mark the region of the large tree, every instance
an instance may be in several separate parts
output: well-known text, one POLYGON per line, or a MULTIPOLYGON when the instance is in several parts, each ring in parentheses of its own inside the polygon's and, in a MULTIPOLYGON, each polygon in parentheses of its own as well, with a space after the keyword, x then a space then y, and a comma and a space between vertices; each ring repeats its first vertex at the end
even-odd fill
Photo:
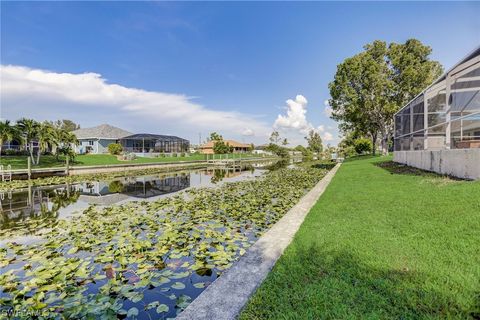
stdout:
POLYGON ((58 120, 53 123, 52 123, 57 129, 61 129, 67 132, 76 131, 74 130, 80 129, 80 125, 78 124, 77 124, 71 120, 67 119, 62 119, 64 120, 58 120))
POLYGON ((322 141, 320 134, 316 131, 312 129, 313 130, 310 130, 307 137, 304 138, 307 140, 308 145, 308 149, 314 152, 318 153, 322 152, 323 148, 322 141))
POLYGON ((443 72, 440 63, 428 59, 432 49, 415 39, 411 39, 402 44, 393 43, 389 45, 382 41, 375 41, 365 46, 363 52, 349 58, 337 66, 337 71, 333 80, 329 85, 331 98, 329 102, 333 110, 332 118, 340 122, 340 129, 345 132, 354 130, 370 137, 373 145, 372 150, 375 154, 377 138, 382 137, 382 151, 387 152, 387 142, 393 132, 393 115, 402 106, 421 91, 443 72))
POLYGON ((278 131, 273 131, 271 134, 269 139, 271 143, 276 144, 278 144, 281 138, 280 139, 280 135, 278 131))
POLYGON ((12 123, 8 120, 4 120, 6 121, 0 121, 0 154, 1 156, 2 147, 5 142, 15 140, 13 139, 19 138, 17 128, 14 126, 10 124, 12 123))

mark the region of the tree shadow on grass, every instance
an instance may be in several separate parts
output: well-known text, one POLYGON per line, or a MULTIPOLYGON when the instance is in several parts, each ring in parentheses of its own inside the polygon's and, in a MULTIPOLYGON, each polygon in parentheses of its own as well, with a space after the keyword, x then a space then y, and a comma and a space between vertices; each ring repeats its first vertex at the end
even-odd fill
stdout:
POLYGON ((298 319, 406 319, 435 318, 480 319, 480 301, 473 299, 465 301, 465 295, 458 295, 458 288, 446 287, 444 279, 438 279, 411 269, 406 265, 397 270, 373 267, 357 258, 349 252, 324 251, 317 247, 301 249, 297 248, 289 251, 279 262, 245 310, 242 319, 298 319), (477 304, 471 305, 474 300, 477 304))

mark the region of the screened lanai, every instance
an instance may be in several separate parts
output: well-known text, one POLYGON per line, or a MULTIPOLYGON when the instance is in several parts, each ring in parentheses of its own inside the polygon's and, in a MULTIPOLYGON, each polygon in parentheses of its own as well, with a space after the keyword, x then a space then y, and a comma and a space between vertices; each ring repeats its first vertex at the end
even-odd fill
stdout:
POLYGON ((456 149, 475 148, 480 148, 480 47, 479 47, 401 109, 395 116, 395 151, 456 149))
POLYGON ((129 152, 140 153, 144 154, 147 153, 183 153, 189 151, 189 141, 185 139, 175 136, 164 135, 148 134, 141 133, 128 136, 121 138, 119 141, 125 151, 129 152))

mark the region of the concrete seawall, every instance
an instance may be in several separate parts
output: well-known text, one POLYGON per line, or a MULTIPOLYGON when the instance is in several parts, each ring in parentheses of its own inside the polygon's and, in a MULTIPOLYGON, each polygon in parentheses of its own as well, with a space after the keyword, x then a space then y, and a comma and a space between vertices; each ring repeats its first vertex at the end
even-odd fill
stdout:
POLYGON ((430 151, 426 150, 406 151, 394 151, 394 161, 403 164, 425 170, 447 175, 453 176, 464 179, 475 180, 480 179, 480 149, 454 149, 450 150, 444 150, 430 151))
POLYGON ((340 166, 338 163, 330 172, 275 224, 229 269, 218 278, 199 295, 176 319, 183 320, 208 320, 212 319, 225 320, 235 320, 251 296, 261 284, 285 249, 289 245, 307 214, 325 190, 340 166))

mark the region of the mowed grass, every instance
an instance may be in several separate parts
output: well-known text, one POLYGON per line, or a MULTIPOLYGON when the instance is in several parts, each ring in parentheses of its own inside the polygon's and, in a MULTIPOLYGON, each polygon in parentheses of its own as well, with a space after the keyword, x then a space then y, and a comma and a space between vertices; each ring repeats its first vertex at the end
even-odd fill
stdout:
POLYGON ((327 189, 309 214, 292 242, 267 278, 244 309, 241 319, 464 319, 480 319, 480 181, 475 182, 454 180, 386 162, 385 158, 371 158, 347 162, 343 164, 327 189))
MULTIPOLYGON (((71 163, 72 166, 88 166, 103 165, 126 164, 139 164, 146 163, 169 162, 205 160, 206 156, 203 154, 193 154, 188 156, 180 157, 138 157, 134 160, 130 161, 124 161, 118 160, 116 156, 108 154, 100 154, 96 155, 76 155, 74 163, 71 163)), ((27 169, 27 156, 1 156, 0 160, 0 164, 6 166, 10 164, 13 169, 27 169)), ((60 167, 65 166, 65 158, 60 156, 58 161, 55 156, 49 155, 44 155, 40 157, 40 164, 32 167, 33 168, 39 168, 60 167)), ((229 154, 228 157, 243 158, 256 156, 251 154, 229 154)), ((215 155, 216 159, 221 155, 215 155)), ((226 157, 226 155, 222 155, 222 157, 226 157)))

